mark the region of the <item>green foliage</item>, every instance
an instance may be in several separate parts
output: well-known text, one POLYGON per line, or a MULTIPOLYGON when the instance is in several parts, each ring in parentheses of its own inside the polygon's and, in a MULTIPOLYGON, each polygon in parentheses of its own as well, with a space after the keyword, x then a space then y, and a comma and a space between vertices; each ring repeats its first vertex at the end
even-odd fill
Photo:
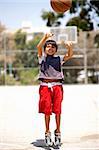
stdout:
POLYGON ((26 46, 26 33, 25 33, 20 30, 18 30, 15 34, 15 38, 14 38, 16 46, 16 49, 19 49, 24 50, 26 46))
POLYGON ((66 25, 69 26, 77 26, 78 30, 81 29, 83 30, 81 31, 91 31, 89 30, 93 29, 92 23, 89 22, 89 24, 87 19, 82 19, 79 17, 75 17, 71 19, 66 25))
POLYGON ((4 85, 5 83, 5 76, 4 75, 0 75, 0 85, 4 85))
POLYGON ((80 11, 80 15, 79 13, 81 19, 85 19, 86 18, 87 20, 88 14, 88 10, 87 10, 84 8, 82 8, 81 13, 80 11))
POLYGON ((4 61, 0 61, 0 71, 2 67, 3 69, 4 67, 4 61))
POLYGON ((17 34, 15 34, 15 38, 17 42, 16 41, 17 45, 16 43, 18 50, 21 46, 21 50, 22 49, 24 50, 21 52, 16 53, 15 59, 13 63, 13 67, 23 68, 26 67, 37 67, 38 65, 38 61, 37 52, 35 51, 33 51, 37 49, 36 47, 38 43, 42 37, 43 33, 40 33, 36 34, 36 32, 33 36, 33 40, 30 41, 26 43, 25 39, 24 41, 25 37, 25 34, 24 33, 20 33, 22 32, 20 31, 19 30, 17 34))
POLYGON ((65 15, 63 13, 57 14, 59 13, 55 13, 51 11, 42 11, 42 16, 41 14, 42 19, 47 21, 46 26, 50 26, 48 27, 54 26, 54 27, 62 25, 61 24, 61 23, 59 19, 64 17, 65 15))
POLYGON ((20 71, 19 76, 20 83, 24 85, 31 85, 39 83, 38 82, 37 76, 38 74, 38 68, 34 68, 32 69, 20 71))
POLYGON ((6 85, 20 85, 22 84, 18 81, 16 81, 16 79, 12 76, 6 75, 5 81, 6 85))
MULTIPOLYGON (((79 12, 78 14, 78 18, 79 17, 81 21, 79 22, 80 26, 76 26, 79 27, 84 31, 90 31, 94 29, 92 28, 94 28, 92 19, 93 19, 90 14, 92 14, 90 13, 94 10, 95 11, 94 16, 94 20, 98 14, 99 17, 99 1, 92 0, 88 1, 90 0, 72 0, 72 6, 70 10, 71 15, 72 14, 76 14, 75 13, 79 12), (79 11, 77 10, 80 10, 80 13, 79 11)), ((70 21, 71 23, 71 20, 67 23, 68 25, 70 21)), ((97 24, 98 26, 98 21, 97 24)), ((72 19, 74 19, 73 17, 72 19)))
POLYGON ((80 18, 79 17, 75 17, 71 19, 70 20, 67 24, 67 26, 77 26, 78 27, 80 20, 80 18))
POLYGON ((93 9, 95 10, 99 17, 99 0, 90 0, 90 4, 93 9))
POLYGON ((37 68, 31 68, 33 69, 23 70, 19 70, 15 71, 17 72, 17 78, 13 76, 11 76, 7 74, 6 75, 6 79, 4 75, 0 75, 0 85, 6 85, 4 84, 9 85, 33 85, 38 84, 38 75, 39 69, 37 68))
POLYGON ((37 67, 38 65, 38 60, 37 53, 32 51, 27 50, 29 51, 28 52, 20 53, 17 54, 16 57, 15 61, 13 63, 13 67, 17 67, 20 68, 23 67, 21 68, 28 67, 37 67))
MULTIPOLYGON (((93 19, 90 14, 92 14, 90 13, 94 10, 95 11, 94 16, 94 20, 96 16, 99 15, 99 1, 87 0, 72 0, 72 6, 70 10, 70 13, 73 14, 77 13, 79 15, 77 16, 76 14, 76 17, 74 17, 67 22, 66 25, 66 26, 70 25, 68 26, 72 25, 76 25, 76 26, 84 31, 89 31, 93 30, 94 26, 93 25, 93 21, 92 21, 93 19), (76 21, 77 17, 79 20, 79 24, 77 24, 77 19, 76 21)), ((43 20, 44 20, 48 21, 46 22, 46 26, 50 26, 48 27, 55 26, 53 27, 57 26, 60 26, 61 24, 61 23, 60 19, 64 18, 65 14, 58 14, 51 11, 43 11, 41 16, 43 20)), ((98 21, 97 24, 98 26, 98 21)))
POLYGON ((87 20, 83 19, 79 22, 79 28, 83 30, 81 31, 89 31, 90 30, 88 24, 87 20))
POLYGON ((41 39, 44 33, 35 33, 33 36, 33 40, 29 41, 27 44, 26 48, 32 50, 32 49, 36 50, 37 49, 37 45, 38 43, 41 39))

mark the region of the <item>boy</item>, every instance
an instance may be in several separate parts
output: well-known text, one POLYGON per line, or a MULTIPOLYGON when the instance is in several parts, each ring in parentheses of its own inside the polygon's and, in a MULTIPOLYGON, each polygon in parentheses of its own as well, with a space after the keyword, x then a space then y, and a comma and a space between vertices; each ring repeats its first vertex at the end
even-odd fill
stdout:
POLYGON ((57 51, 58 47, 58 46, 54 40, 46 40, 49 38, 53 36, 53 34, 51 33, 46 33, 37 46, 38 52, 38 56, 39 60, 40 68, 39 80, 41 81, 39 91, 40 96, 39 105, 39 113, 44 113, 45 115, 45 128, 46 126, 45 135, 45 140, 46 146, 52 146, 53 143, 51 139, 50 124, 50 115, 53 113, 51 112, 55 113, 56 127, 55 132, 54 130, 55 140, 55 145, 57 146, 61 145, 61 133, 60 129, 61 111, 61 105, 63 97, 63 86, 62 88, 63 75, 61 70, 61 66, 62 64, 73 56, 72 45, 71 41, 65 44, 64 42, 65 47, 69 50, 68 51, 62 59, 58 56, 54 56, 57 51), (44 45, 44 54, 43 56, 42 48, 44 45))

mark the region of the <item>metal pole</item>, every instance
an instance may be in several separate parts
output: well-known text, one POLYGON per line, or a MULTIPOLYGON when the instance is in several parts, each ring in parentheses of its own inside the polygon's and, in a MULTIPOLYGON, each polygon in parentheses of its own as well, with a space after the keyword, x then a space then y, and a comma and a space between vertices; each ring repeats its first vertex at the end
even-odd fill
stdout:
POLYGON ((85 78, 85 84, 88 84, 88 79, 87 66, 87 57, 86 44, 87 37, 86 36, 86 31, 84 34, 84 66, 85 78))
POLYGON ((6 33, 4 33, 4 72, 5 82, 4 80, 5 84, 6 86, 6 73, 7 69, 6 62, 6 33))

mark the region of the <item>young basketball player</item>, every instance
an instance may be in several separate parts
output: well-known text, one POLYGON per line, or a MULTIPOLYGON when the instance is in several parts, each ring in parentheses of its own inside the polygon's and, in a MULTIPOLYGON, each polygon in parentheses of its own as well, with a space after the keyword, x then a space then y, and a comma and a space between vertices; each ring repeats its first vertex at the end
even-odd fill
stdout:
POLYGON ((61 145, 61 133, 60 129, 61 113, 61 105, 63 98, 63 88, 62 86, 63 76, 62 72, 61 67, 64 62, 68 60, 73 56, 72 43, 70 42, 64 43, 68 51, 62 59, 61 60, 60 56, 55 56, 56 53, 58 49, 58 46, 54 40, 47 40, 48 38, 53 36, 53 34, 52 33, 48 33, 44 35, 44 36, 41 40, 37 46, 38 52, 38 56, 39 60, 40 68, 39 80, 41 81, 40 84, 39 92, 40 96, 39 103, 39 113, 44 113, 45 115, 45 125, 46 129, 45 130, 45 140, 46 146, 52 146, 53 143, 51 139, 50 124, 50 116, 53 112, 55 114, 56 126, 56 128, 54 132, 55 138, 55 145, 61 145), (44 52, 42 49, 44 45, 44 52))

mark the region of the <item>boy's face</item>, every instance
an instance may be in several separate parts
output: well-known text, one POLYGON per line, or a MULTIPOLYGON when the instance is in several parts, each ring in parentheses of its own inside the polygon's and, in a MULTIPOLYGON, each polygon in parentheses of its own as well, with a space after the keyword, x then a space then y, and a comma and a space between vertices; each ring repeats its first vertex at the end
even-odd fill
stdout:
POLYGON ((54 55, 56 52, 56 47, 55 46, 51 44, 47 44, 47 45, 45 49, 45 53, 48 55, 54 55))

